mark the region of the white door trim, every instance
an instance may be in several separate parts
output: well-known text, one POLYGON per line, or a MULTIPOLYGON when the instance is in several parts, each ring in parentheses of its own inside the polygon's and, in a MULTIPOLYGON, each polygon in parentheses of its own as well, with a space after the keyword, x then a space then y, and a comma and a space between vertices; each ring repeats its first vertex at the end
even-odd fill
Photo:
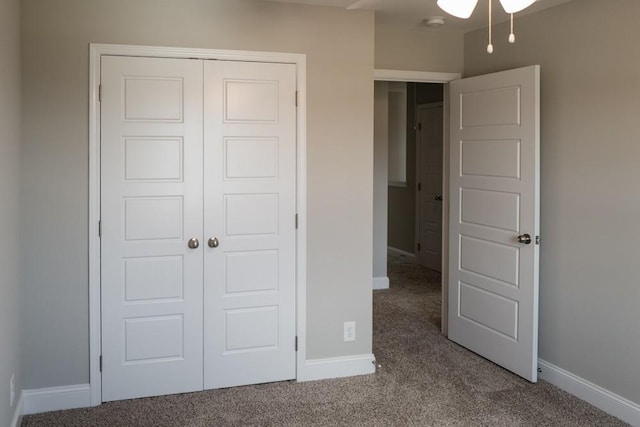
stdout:
POLYGON ((90 382, 91 406, 100 405, 102 401, 101 384, 101 375, 99 363, 101 348, 100 277, 100 243, 99 234, 100 206, 100 118, 99 87, 101 79, 100 72, 100 60, 102 55, 175 58, 189 58, 284 63, 295 64, 297 69, 297 126, 296 205, 298 217, 298 227, 296 241, 296 327, 298 339, 297 366, 297 378, 302 375, 306 359, 306 244, 307 233, 306 202, 307 175, 306 166, 306 55, 302 54, 222 50, 100 44, 90 44, 89 109, 89 317, 90 382))
POLYGON ((399 70, 381 69, 374 69, 374 80, 381 81, 417 82, 424 83, 447 83, 453 80, 460 79, 461 75, 460 73, 432 72, 399 70))
MULTIPOLYGON (((374 81, 395 81, 425 83, 443 83, 443 117, 444 121, 443 136, 443 195, 449 195, 449 144, 445 142, 449 141, 449 82, 462 78, 461 73, 431 72, 399 70, 376 69, 374 72, 374 81)), ((448 281, 449 224, 448 220, 449 214, 449 201, 447 196, 443 201, 442 248, 442 271, 441 275, 442 285, 442 298, 441 331, 444 336, 448 336, 448 294, 449 290, 448 281)))

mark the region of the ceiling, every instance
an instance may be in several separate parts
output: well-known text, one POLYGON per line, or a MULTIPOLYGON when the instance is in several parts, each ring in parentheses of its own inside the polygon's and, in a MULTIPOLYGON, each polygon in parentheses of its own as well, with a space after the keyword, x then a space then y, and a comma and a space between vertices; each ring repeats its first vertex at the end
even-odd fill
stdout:
MULTIPOLYGON (((424 20, 429 17, 436 16, 444 16, 446 21, 444 25, 435 31, 448 31, 465 32, 487 26, 488 20, 488 0, 480 0, 471 18, 465 20, 449 16, 436 5, 436 0, 263 0, 265 1, 336 7, 351 9, 364 9, 376 11, 376 25, 399 25, 409 27, 424 27, 424 20)), ((533 5, 516 16, 525 14, 556 6, 573 0, 538 0, 533 5)), ((495 23, 506 21, 510 18, 504 11, 497 0, 494 0, 494 7, 493 18, 495 23)))

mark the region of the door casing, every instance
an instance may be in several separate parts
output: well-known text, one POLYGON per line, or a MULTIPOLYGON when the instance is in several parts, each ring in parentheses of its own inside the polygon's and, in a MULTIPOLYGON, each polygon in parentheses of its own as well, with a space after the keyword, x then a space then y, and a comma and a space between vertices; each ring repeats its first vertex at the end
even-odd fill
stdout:
POLYGON ((100 358, 101 350, 100 273, 101 266, 100 237, 100 98, 100 63, 102 55, 174 58, 194 58, 207 60, 220 60, 274 63, 288 63, 296 65, 297 77, 296 160, 296 211, 298 218, 298 225, 296 237, 296 332, 298 339, 298 350, 296 358, 297 377, 302 376, 306 358, 306 242, 307 234, 306 189, 306 55, 300 54, 201 49, 101 44, 90 44, 89 85, 89 275, 89 301, 90 405, 95 406, 102 404, 100 358))

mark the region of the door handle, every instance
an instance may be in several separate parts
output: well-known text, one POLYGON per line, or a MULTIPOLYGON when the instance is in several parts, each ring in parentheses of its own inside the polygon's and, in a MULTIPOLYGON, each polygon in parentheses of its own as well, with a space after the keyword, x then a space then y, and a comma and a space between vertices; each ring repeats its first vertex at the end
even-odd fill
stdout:
POLYGON ((434 200, 438 201, 442 201, 443 199, 444 198, 440 195, 435 195, 434 198, 434 200))
POLYGON ((215 237, 213 237, 208 240, 208 246, 211 248, 216 248, 219 246, 219 242, 217 238, 215 237))
POLYGON ((530 235, 528 234, 522 234, 517 237, 517 239, 519 243, 528 245, 529 244, 532 242, 532 239, 530 235))
POLYGON ((188 243, 188 247, 191 249, 197 249, 199 246, 199 240, 196 238, 191 238, 188 243))

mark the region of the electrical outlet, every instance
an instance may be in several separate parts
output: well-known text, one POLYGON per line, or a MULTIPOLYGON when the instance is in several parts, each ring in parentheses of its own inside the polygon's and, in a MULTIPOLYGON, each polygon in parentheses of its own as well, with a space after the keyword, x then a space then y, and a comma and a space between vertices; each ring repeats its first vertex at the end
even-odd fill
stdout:
POLYGON ((351 321, 349 322, 344 322, 344 341, 355 341, 356 335, 356 325, 355 321, 351 321))
POLYGON ((11 375, 10 382, 10 404, 11 408, 14 404, 15 398, 15 373, 11 375))

